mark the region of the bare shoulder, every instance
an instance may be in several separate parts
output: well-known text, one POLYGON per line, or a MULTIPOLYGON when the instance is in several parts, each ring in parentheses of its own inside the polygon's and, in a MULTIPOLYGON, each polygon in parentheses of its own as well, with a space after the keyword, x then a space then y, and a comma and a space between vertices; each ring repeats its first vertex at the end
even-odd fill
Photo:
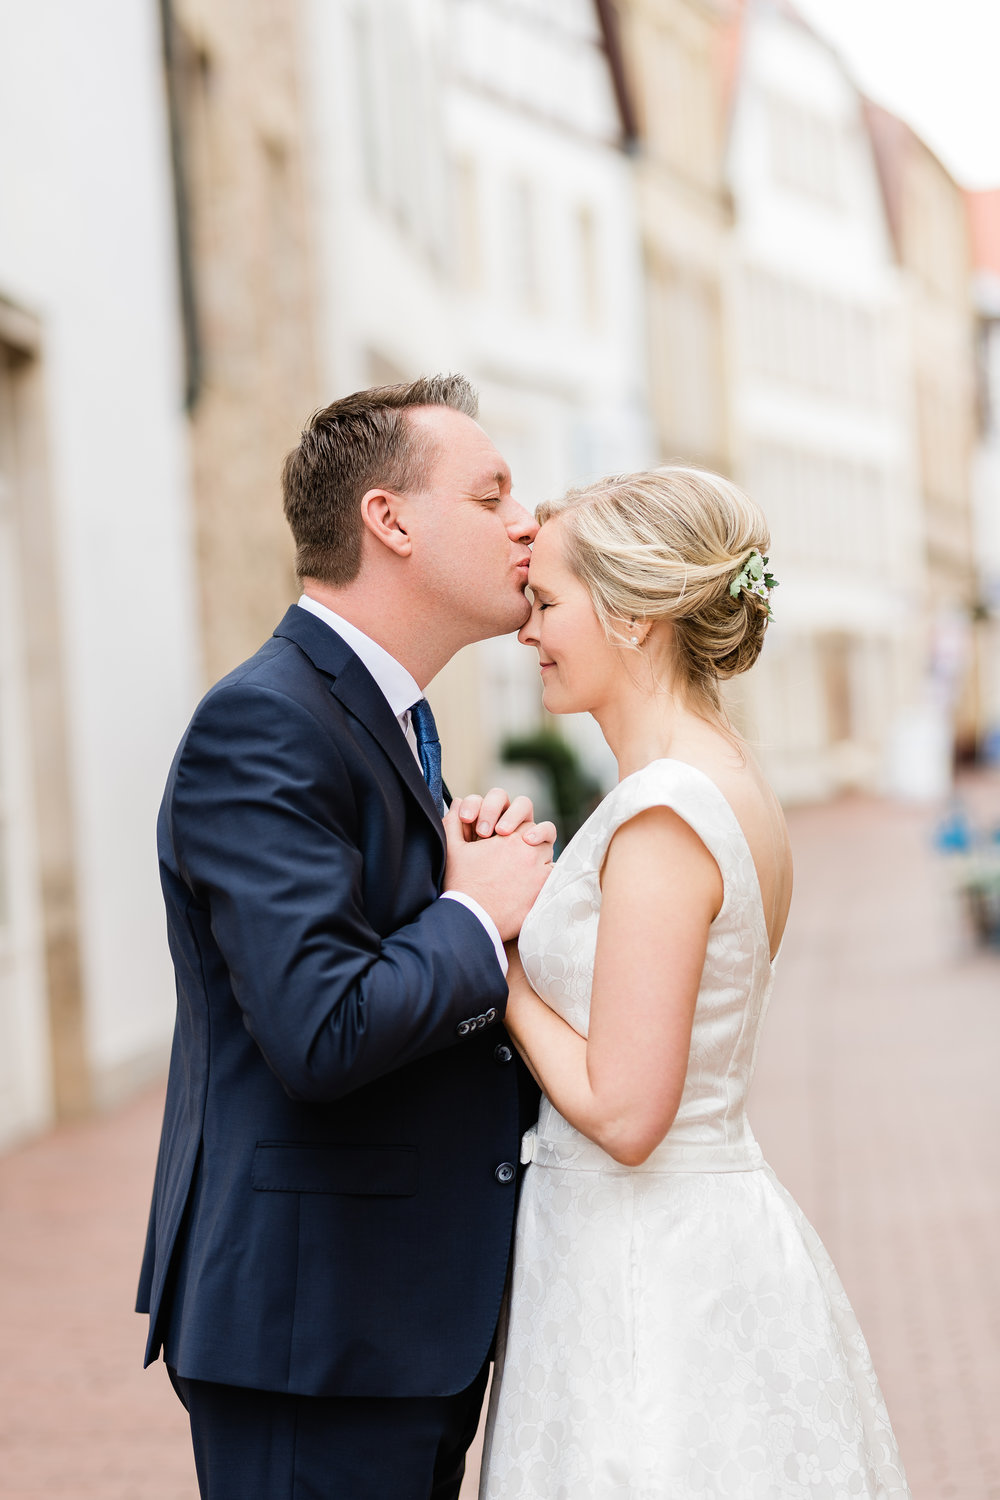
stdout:
POLYGON ((713 916, 721 908, 724 892, 723 879, 716 860, 698 834, 682 816, 666 805, 655 805, 638 812, 619 827, 611 839, 601 872, 602 891, 606 900, 610 890, 623 892, 636 909, 662 909, 664 902, 671 905, 706 904, 713 916))

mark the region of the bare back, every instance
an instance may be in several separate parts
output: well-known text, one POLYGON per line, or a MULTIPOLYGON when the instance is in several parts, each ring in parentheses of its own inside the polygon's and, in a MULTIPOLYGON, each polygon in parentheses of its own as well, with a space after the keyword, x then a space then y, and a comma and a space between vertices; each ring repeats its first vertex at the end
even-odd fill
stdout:
POLYGON ((711 778, 730 804, 744 834, 757 872, 772 961, 780 947, 790 907, 793 882, 792 854, 785 818, 777 798, 746 745, 699 719, 681 726, 669 749, 671 757, 687 762, 711 778))

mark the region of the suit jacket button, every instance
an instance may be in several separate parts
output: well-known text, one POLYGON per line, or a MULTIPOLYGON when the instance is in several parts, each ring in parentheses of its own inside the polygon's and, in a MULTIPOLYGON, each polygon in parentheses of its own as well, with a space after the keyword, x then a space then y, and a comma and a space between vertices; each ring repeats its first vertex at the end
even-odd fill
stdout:
POLYGON ((456 1028, 457 1034, 460 1038, 468 1035, 470 1029, 470 1022, 466 1021, 461 1021, 456 1028))
POLYGON ((515 1178, 515 1168, 510 1162, 502 1162, 495 1170, 495 1177, 498 1183, 505 1185, 509 1184, 515 1178))
POLYGON ((493 1055, 495 1062, 499 1064, 506 1064, 511 1062, 513 1055, 512 1050, 507 1044, 500 1044, 495 1047, 493 1055))
POLYGON ((485 1016, 486 1024, 491 1025, 498 1019, 498 1013, 495 1007, 491 1007, 487 1012, 485 1016))

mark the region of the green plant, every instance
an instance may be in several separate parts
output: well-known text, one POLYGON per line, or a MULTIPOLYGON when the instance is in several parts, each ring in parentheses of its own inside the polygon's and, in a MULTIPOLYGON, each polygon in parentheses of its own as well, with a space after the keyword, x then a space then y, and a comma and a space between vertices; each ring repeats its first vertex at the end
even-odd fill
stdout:
POLYGON ((530 735, 510 738, 501 746, 501 757, 505 762, 535 765, 548 777, 561 843, 568 842, 595 806, 600 796, 600 786, 584 767, 576 751, 554 730, 542 728, 530 735))

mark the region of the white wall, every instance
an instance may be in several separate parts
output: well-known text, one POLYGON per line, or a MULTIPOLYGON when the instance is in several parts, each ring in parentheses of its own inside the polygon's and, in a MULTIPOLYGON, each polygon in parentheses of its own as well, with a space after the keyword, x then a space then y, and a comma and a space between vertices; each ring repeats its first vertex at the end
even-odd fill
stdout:
POLYGON ((155 861, 154 818, 170 756, 196 697, 197 671, 172 215, 157 6, 154 0, 103 0, 84 6, 61 0, 0 8, 0 294, 37 313, 43 330, 53 506, 58 544, 50 575, 28 581, 37 608, 58 594, 62 611, 89 1043, 97 1069, 111 1080, 169 1037, 174 1005, 155 861))

